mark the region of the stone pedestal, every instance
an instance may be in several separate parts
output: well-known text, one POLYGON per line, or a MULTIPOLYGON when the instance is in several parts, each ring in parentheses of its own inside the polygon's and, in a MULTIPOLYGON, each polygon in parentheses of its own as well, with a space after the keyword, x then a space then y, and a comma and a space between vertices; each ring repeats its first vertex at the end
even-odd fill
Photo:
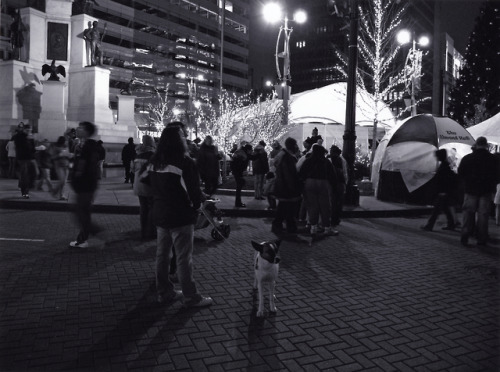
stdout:
POLYGON ((41 112, 38 127, 39 137, 48 139, 51 141, 55 141, 58 137, 63 135, 67 127, 67 124, 65 112, 65 89, 66 83, 59 81, 51 81, 47 80, 42 82, 43 88, 43 93, 41 99, 41 112))
POLYGON ((137 126, 135 120, 135 102, 136 96, 121 95, 117 95, 118 103, 117 121, 117 125, 126 126, 133 135, 130 136, 137 139, 137 126))

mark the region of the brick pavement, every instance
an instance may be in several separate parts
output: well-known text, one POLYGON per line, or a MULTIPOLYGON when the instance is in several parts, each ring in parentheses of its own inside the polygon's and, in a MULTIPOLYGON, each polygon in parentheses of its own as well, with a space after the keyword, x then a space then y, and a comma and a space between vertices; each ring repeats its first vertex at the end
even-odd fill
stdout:
POLYGON ((186 311, 177 303, 167 308, 154 304, 154 242, 139 242, 138 216, 97 214, 93 218, 103 230, 90 240, 93 247, 86 250, 68 249, 67 244, 76 232, 68 213, 0 210, 0 237, 40 239, 44 242, 1 242, 0 279, 0 370, 111 370, 276 371, 281 370, 388 371, 496 371, 500 369, 499 348, 499 301, 498 280, 500 240, 496 239, 487 249, 460 246, 455 232, 421 232, 418 228, 424 221, 420 218, 348 219, 340 226, 341 236, 325 238, 310 247, 306 236, 284 240, 281 249, 282 264, 276 293, 278 312, 275 316, 269 314, 262 320, 255 317, 256 300, 252 295, 252 250, 249 241, 272 238, 267 219, 231 218, 231 237, 225 242, 212 241, 209 229, 196 230, 195 253, 195 276, 201 292, 215 298, 212 308, 186 311))

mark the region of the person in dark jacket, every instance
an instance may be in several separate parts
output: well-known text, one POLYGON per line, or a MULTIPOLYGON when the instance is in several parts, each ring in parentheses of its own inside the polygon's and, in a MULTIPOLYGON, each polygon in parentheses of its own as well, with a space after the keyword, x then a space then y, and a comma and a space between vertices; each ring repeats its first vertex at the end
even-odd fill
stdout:
POLYGON ((463 179, 465 191, 463 206, 463 225, 461 235, 461 243, 467 246, 469 237, 473 234, 474 224, 476 225, 475 231, 478 245, 486 245, 488 237, 488 227, 489 211, 499 178, 495 156, 489 152, 487 139, 484 137, 478 137, 473 148, 473 152, 463 157, 458 169, 458 175, 463 179))
POLYGON ((174 290, 174 286, 169 277, 170 257, 172 248, 176 250, 178 279, 181 284, 185 307, 202 307, 211 305, 213 301, 210 297, 204 297, 199 294, 193 276, 193 267, 192 258, 194 238, 194 227, 202 201, 203 195, 200 189, 199 174, 195 161, 188 154, 188 148, 184 134, 179 126, 167 126, 163 131, 156 151, 151 159, 151 163, 148 167, 154 197, 153 208, 153 214, 154 222, 157 227, 156 282, 159 303, 168 303, 176 300, 180 293, 174 290))
POLYGON ((134 141, 132 137, 128 138, 128 144, 127 144, 123 147, 121 157, 125 172, 125 183, 129 183, 129 179, 132 184, 134 181, 134 176, 131 172, 130 170, 132 161, 135 159, 136 153, 134 141))
POLYGON ((200 147, 197 156, 197 163, 201 179, 204 182, 205 188, 204 192, 208 195, 213 195, 217 190, 220 171, 219 161, 221 158, 217 146, 214 145, 212 137, 207 135, 200 147))
POLYGON ((445 213, 447 220, 447 226, 442 229, 445 230, 454 230, 455 226, 454 218, 450 208, 450 199, 456 185, 456 174, 451 169, 448 161, 446 148, 435 151, 435 155, 439 163, 435 177, 436 181, 436 190, 437 194, 435 198, 433 212, 425 225, 420 228, 427 231, 432 231, 437 218, 441 212, 445 213))
POLYGON ((142 174, 147 174, 146 168, 151 158, 154 154, 155 148, 155 143, 153 138, 148 135, 143 135, 142 140, 142 144, 137 146, 136 151, 137 155, 132 164, 131 170, 135 175, 135 181, 133 185, 134 194, 138 196, 140 207, 140 215, 141 237, 143 239, 151 239, 156 237, 156 230, 153 221, 153 192, 151 186, 140 180, 142 174))
POLYGON ((75 156, 71 185, 75 192, 76 198, 76 203, 75 210, 80 229, 79 233, 76 240, 70 243, 70 247, 85 248, 89 246, 88 242, 91 226, 91 207, 98 184, 98 149, 97 142, 90 138, 96 134, 97 130, 96 126, 90 122, 80 122, 77 131, 77 135, 80 139, 82 144, 81 150, 75 156))
POLYGON ((253 157, 252 166, 254 178, 254 188, 255 192, 254 197, 258 200, 265 200, 265 197, 263 196, 265 175, 269 172, 269 165, 267 153, 265 149, 266 145, 264 141, 260 141, 254 150, 253 157))
POLYGON ((286 222, 286 228, 289 233, 297 233, 297 227, 295 219, 295 215, 297 211, 297 205, 301 195, 302 189, 298 174, 296 167, 297 159, 295 155, 299 149, 295 139, 288 137, 285 141, 285 147, 276 156, 274 161, 276 181, 274 187, 274 194, 278 202, 275 219, 272 224, 272 232, 279 233, 283 231, 283 222, 286 222))
POLYGON ((337 182, 334 189, 332 189, 331 204, 331 223, 333 227, 338 226, 341 222, 344 200, 346 189, 348 173, 347 172, 347 163, 345 159, 341 156, 342 151, 337 145, 332 145, 330 149, 330 160, 335 170, 337 178, 337 182))
POLYGON ((19 187, 21 190, 21 194, 23 198, 29 199, 29 188, 33 181, 31 175, 33 166, 35 165, 35 173, 37 177, 37 170, 35 159, 35 148, 34 141, 31 137, 30 133, 31 129, 29 125, 26 125, 22 122, 18 124, 17 132, 14 136, 14 141, 16 148, 16 159, 19 166, 19 187))
POLYGON ((335 171, 330 161, 325 157, 327 150, 319 144, 313 144, 311 154, 304 162, 301 167, 299 173, 299 177, 304 184, 304 190, 303 194, 309 222, 311 226, 311 234, 314 238, 318 232, 318 224, 320 216, 325 235, 338 235, 338 231, 332 229, 330 220, 331 214, 331 209, 330 196, 331 190, 337 182, 335 171))
POLYGON ((230 165, 236 184, 236 188, 235 207, 246 207, 246 204, 242 203, 241 194, 242 189, 245 184, 244 173, 248 169, 249 161, 253 159, 252 152, 252 146, 244 141, 239 148, 234 152, 232 156, 232 160, 230 165))

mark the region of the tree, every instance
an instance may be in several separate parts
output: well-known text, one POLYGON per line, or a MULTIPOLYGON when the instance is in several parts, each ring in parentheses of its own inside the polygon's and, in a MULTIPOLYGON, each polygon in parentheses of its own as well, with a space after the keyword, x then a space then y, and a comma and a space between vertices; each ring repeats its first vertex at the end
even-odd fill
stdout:
POLYGON ((282 104, 282 100, 272 99, 269 97, 259 97, 258 102, 250 105, 242 109, 242 119, 238 128, 238 136, 248 138, 250 143, 255 143, 261 140, 270 145, 274 140, 278 140, 294 126, 290 124, 286 126, 282 125, 285 112, 284 108, 282 104))
POLYGON ((166 123, 172 120, 174 116, 172 109, 168 105, 168 85, 163 96, 160 92, 156 91, 154 96, 152 102, 148 103, 147 107, 149 112, 149 119, 152 124, 156 129, 156 131, 161 133, 165 127, 166 123))
POLYGON ((483 5, 469 39, 465 55, 465 63, 460 71, 460 75, 450 93, 449 115, 463 126, 474 125, 494 115, 500 111, 500 15, 500 3, 492 1, 487 1, 483 5))
MULTIPOLYGON (((359 45, 360 61, 357 73, 357 83, 359 87, 371 93, 374 97, 373 107, 375 112, 372 139, 373 147, 377 143, 376 138, 379 115, 382 110, 389 101, 383 99, 390 96, 405 82, 405 70, 397 67, 395 59, 401 47, 396 42, 396 31, 401 22, 407 6, 405 2, 396 2, 392 0, 366 0, 359 8, 360 26, 359 45)), ((338 66, 338 70, 346 77, 345 67, 347 66, 347 60, 341 52, 336 53, 345 66, 338 66)), ((371 163, 373 163, 373 158, 375 151, 372 151, 371 163)))

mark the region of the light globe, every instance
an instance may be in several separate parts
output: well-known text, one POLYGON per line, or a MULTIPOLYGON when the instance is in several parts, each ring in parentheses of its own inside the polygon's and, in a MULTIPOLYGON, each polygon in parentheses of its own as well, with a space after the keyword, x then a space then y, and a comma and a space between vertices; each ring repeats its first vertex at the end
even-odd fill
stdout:
POLYGON ((294 17, 293 18, 295 22, 301 24, 306 22, 307 20, 307 13, 303 10, 298 10, 294 13, 294 17))
POLYGON ((424 47, 429 45, 430 41, 429 37, 427 36, 421 36, 418 41, 418 43, 419 45, 424 47))
POLYGON ((402 45, 405 44, 409 43, 411 39, 411 33, 407 30, 403 29, 398 32, 396 36, 397 42, 402 45))
POLYGON ((282 15, 282 10, 278 3, 269 3, 264 6, 263 11, 263 15, 266 20, 267 21, 271 23, 276 23, 280 21, 281 21, 282 15))

